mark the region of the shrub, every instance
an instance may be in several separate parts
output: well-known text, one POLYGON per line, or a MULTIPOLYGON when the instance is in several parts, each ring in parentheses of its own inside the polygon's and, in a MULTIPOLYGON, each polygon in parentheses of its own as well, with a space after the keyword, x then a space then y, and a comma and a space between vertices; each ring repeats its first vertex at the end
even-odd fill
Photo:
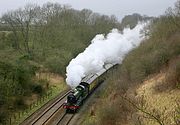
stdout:
POLYGON ((168 71, 166 78, 166 82, 167 84, 177 88, 180 88, 180 57, 174 60, 173 61, 170 65, 168 71))
POLYGON ((0 124, 3 125, 3 124, 6 120, 7 116, 7 112, 3 110, 0 110, 0 124))
POLYGON ((43 89, 42 85, 38 84, 35 84, 31 85, 32 92, 37 94, 42 95, 44 91, 44 87, 43 89))
POLYGON ((23 97, 21 96, 19 97, 17 97, 14 102, 14 106, 18 109, 23 109, 27 108, 27 104, 26 106, 25 101, 23 97))

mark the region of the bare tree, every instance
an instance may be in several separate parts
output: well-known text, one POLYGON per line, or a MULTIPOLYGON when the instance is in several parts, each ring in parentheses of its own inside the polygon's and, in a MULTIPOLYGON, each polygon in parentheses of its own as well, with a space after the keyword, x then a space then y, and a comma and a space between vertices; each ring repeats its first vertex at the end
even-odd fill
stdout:
MULTIPOLYGON (((134 108, 143 113, 142 117, 148 119, 153 120, 159 124, 160 125, 165 125, 164 121, 166 117, 167 116, 165 116, 161 113, 154 109, 155 110, 151 111, 147 110, 146 105, 146 103, 143 95, 137 104, 130 99, 126 97, 122 96, 121 96, 123 100, 124 100, 131 104, 134 108)), ((141 124, 141 121, 139 116, 138 119, 139 124, 141 124)))
POLYGON ((9 24, 10 28, 11 27, 14 37, 13 43, 13 47, 18 50, 22 50, 20 48, 19 41, 18 32, 17 34, 18 30, 17 32, 17 27, 15 22, 13 18, 12 20, 12 15, 14 15, 10 12, 8 13, 3 15, 2 17, 2 21, 3 21, 8 24, 9 24))
POLYGON ((180 22, 180 0, 178 0, 175 4, 174 8, 170 7, 166 10, 166 14, 167 16, 172 22, 173 23, 178 27, 180 28, 180 24, 179 26, 180 22))
POLYGON ((25 52, 29 54, 31 53, 29 42, 29 38, 31 26, 33 26, 34 21, 36 16, 36 11, 37 7, 36 5, 28 4, 30 5, 26 5, 22 10, 21 8, 17 10, 13 11, 7 13, 2 16, 2 20, 10 26, 12 30, 14 37, 14 42, 15 48, 21 51, 25 52), (23 49, 20 45, 20 40, 22 39, 23 49))

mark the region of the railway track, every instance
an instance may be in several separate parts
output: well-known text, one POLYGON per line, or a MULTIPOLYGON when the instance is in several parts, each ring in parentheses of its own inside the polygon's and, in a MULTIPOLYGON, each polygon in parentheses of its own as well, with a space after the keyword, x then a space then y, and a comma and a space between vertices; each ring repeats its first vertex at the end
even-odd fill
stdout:
POLYGON ((64 102, 65 102, 67 95, 72 91, 70 90, 68 91, 67 92, 56 99, 49 105, 48 106, 47 108, 42 109, 41 113, 38 114, 31 119, 33 120, 27 120, 21 124, 19 125, 48 125, 48 124, 50 125, 51 120, 52 121, 51 119, 53 119, 53 117, 61 111, 61 115, 62 114, 63 109, 62 107, 64 102))
POLYGON ((70 114, 64 113, 63 115, 55 125, 69 125, 70 121, 71 121, 75 114, 70 114))
MULTIPOLYGON (((51 105, 49 105, 45 108, 44 108, 42 112, 32 118, 33 119, 29 121, 21 124, 19 125, 69 125, 71 121, 75 115, 76 114, 72 114, 66 113, 62 107, 63 107, 63 103, 66 101, 67 97, 67 95, 72 91, 70 90, 68 91, 64 94, 60 96, 56 99, 54 101, 51 105)), ((89 97, 89 96, 93 94, 93 93, 96 89, 97 88, 101 85, 101 83, 97 85, 90 93, 87 97, 88 99, 89 97)))

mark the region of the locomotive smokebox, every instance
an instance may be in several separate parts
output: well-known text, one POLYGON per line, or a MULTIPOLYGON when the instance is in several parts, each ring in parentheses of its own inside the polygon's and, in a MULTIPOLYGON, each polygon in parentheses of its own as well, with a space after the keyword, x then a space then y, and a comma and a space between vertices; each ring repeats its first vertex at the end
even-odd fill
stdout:
POLYGON ((70 104, 76 103, 77 100, 76 99, 75 95, 72 94, 72 92, 69 96, 68 94, 67 101, 67 102, 72 103, 70 104))

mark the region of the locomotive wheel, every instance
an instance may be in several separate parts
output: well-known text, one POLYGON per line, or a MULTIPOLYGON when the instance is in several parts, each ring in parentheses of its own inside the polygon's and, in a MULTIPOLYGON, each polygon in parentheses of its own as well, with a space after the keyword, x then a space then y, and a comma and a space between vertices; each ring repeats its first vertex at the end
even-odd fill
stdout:
POLYGON ((82 106, 84 104, 84 100, 82 100, 81 103, 82 106))

